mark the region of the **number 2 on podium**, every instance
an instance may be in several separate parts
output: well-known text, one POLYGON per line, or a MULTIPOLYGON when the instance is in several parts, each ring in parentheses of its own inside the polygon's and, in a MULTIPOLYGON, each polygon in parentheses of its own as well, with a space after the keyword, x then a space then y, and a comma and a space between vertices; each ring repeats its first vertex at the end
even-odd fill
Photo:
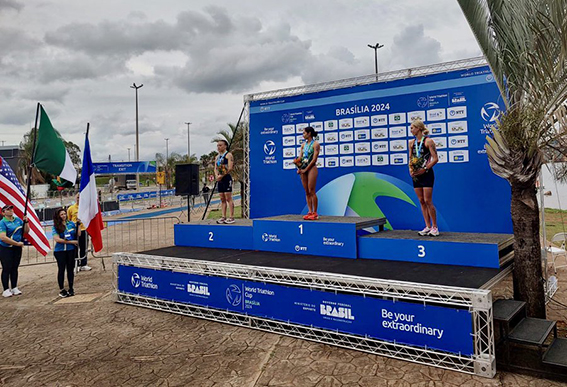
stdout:
POLYGON ((301 224, 298 226, 300 235, 303 235, 303 224, 301 224))
POLYGON ((209 232, 209 236, 208 240, 210 241, 214 241, 214 236, 213 232, 209 232))

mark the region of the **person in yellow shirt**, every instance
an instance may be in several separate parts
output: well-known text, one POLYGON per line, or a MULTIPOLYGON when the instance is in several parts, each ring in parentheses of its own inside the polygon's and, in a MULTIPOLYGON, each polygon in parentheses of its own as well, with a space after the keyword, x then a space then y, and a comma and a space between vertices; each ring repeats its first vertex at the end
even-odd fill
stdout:
POLYGON ((79 271, 88 271, 92 269, 91 267, 87 265, 87 233, 85 228, 78 218, 78 210, 80 194, 77 192, 76 198, 76 202, 67 209, 67 218, 71 221, 78 225, 82 231, 79 237, 79 249, 77 249, 79 256, 76 258, 80 258, 79 263, 79 271))

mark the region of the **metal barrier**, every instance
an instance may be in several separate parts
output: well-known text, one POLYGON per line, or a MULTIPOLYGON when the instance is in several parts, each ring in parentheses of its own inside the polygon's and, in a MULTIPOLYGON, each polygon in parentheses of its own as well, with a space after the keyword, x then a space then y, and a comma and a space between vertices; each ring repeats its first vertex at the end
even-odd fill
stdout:
MULTIPOLYGON (((136 252, 170 246, 174 245, 173 225, 180 223, 179 217, 161 217, 123 220, 119 219, 113 220, 104 220, 105 228, 102 233, 103 241, 103 249, 95 254, 89 239, 89 250, 94 258, 102 258, 111 256, 114 252, 136 252)), ((20 266, 28 266, 32 265, 54 263, 56 262, 52 250, 44 257, 32 246, 27 245, 23 247, 22 258, 20 266)), ((53 248, 51 233, 52 225, 44 225, 43 228, 53 248)))
POLYGON ((179 217, 169 217, 160 217, 124 220, 120 219, 104 221, 105 228, 102 233, 103 241, 103 249, 95 254, 91 247, 92 255, 96 258, 110 257, 113 253, 120 252, 136 252, 170 246, 174 245, 174 224, 180 224, 179 217))

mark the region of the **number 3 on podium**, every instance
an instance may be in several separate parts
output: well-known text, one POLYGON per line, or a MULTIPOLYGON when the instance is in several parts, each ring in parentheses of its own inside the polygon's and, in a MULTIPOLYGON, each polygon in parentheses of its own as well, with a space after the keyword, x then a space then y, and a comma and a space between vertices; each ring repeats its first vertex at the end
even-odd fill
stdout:
POLYGON ((419 245, 417 246, 418 248, 418 257, 421 258, 425 257, 426 256, 425 247, 423 245, 419 245))

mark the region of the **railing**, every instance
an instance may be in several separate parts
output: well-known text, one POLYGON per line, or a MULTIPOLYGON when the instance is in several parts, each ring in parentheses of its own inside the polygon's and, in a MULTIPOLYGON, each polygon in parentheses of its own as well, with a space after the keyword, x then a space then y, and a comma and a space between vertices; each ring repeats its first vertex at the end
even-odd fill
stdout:
MULTIPOLYGON (((111 256, 114 252, 137 252, 171 246, 174 244, 174 224, 180 223, 180 218, 170 216, 168 217, 158 217, 138 219, 128 219, 104 220, 105 228, 102 233, 103 243, 103 249, 95 254, 91 244, 89 242, 89 250, 94 258, 102 258, 111 256)), ((20 266, 26 266, 40 264, 55 263, 52 249, 44 258, 33 246, 26 246, 23 249, 21 262, 20 266)), ((45 225, 43 228, 52 245, 52 226, 45 225)))

